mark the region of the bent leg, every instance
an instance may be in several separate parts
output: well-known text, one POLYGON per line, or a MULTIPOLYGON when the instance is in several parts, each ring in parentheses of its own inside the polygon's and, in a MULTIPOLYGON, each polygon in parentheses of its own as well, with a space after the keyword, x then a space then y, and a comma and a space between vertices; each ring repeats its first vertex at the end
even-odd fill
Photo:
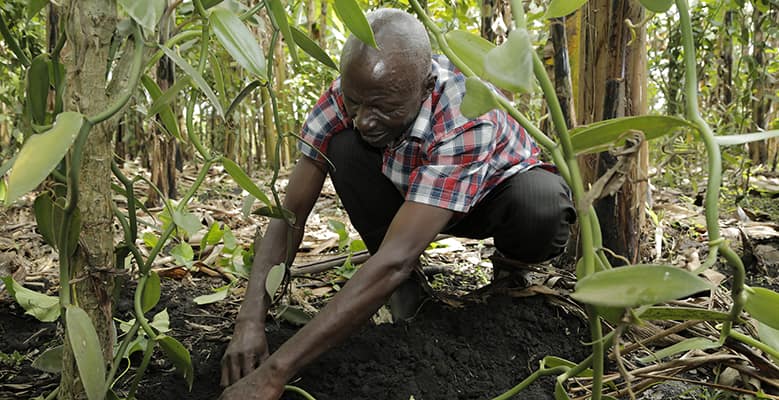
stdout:
POLYGON ((564 252, 570 233, 570 225, 576 221, 576 213, 569 195, 570 191, 563 179, 558 175, 540 168, 536 168, 514 175, 501 183, 484 198, 460 221, 446 232, 459 236, 474 238, 494 237, 496 248, 508 257, 527 263, 543 262, 564 252))
POLYGON ((333 135, 328 146, 327 156, 336 168, 330 171, 332 181, 353 225, 359 233, 372 255, 376 253, 392 220, 402 204, 404 199, 396 187, 382 172, 382 154, 381 150, 370 147, 352 130, 346 130, 333 135))

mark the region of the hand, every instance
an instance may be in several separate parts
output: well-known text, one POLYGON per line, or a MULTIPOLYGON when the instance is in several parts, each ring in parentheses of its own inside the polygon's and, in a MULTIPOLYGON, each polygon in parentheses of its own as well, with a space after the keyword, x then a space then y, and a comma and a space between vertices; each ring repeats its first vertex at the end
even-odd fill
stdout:
POLYGON ((279 377, 274 375, 269 367, 265 364, 249 374, 231 386, 225 389, 218 400, 278 400, 284 392, 284 381, 279 380, 279 377))
POLYGON ((228 386, 238 382, 241 378, 250 374, 255 368, 268 358, 269 354, 268 346, 264 328, 264 323, 261 321, 247 320, 237 322, 234 331, 233 337, 222 359, 221 378, 221 386, 228 386))

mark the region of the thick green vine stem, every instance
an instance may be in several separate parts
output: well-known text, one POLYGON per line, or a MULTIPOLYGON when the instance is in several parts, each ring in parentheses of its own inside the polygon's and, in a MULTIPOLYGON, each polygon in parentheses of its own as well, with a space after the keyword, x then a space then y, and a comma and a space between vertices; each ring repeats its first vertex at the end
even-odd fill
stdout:
POLYGON ((745 272, 743 264, 735 252, 729 248, 726 242, 720 242, 718 203, 722 178, 722 165, 720 148, 715 141, 713 131, 700 114, 698 104, 696 51, 694 44, 691 20, 687 0, 675 0, 679 12, 685 68, 685 80, 686 110, 687 116, 698 128, 701 137, 705 144, 707 152, 709 174, 705 200, 704 202, 709 243, 721 243, 717 246, 709 246, 710 254, 708 260, 715 261, 717 250, 721 252, 727 261, 733 268, 733 283, 731 291, 733 302, 730 312, 730 320, 722 325, 721 340, 729 336, 732 325, 737 318, 743 308, 745 300, 741 294, 744 290, 745 278, 745 272))
POLYGON ((136 320, 130 329, 125 335, 114 357, 111 369, 106 379, 106 385, 105 390, 106 394, 110 390, 114 383, 114 380, 124 354, 129 346, 129 343, 135 338, 139 328, 140 328, 140 323, 136 318, 136 320))
POLYGON ((113 104, 97 115, 88 118, 88 120, 94 124, 97 124, 110 118, 116 114, 124 107, 135 92, 139 84, 143 69, 143 54, 144 44, 140 26, 136 23, 132 22, 135 29, 133 34, 134 48, 133 61, 129 81, 126 88, 113 104))
POLYGON ((508 400, 518 393, 527 388, 531 384, 539 378, 545 376, 561 374, 567 372, 570 368, 566 366, 558 366, 551 368, 542 368, 537 370, 518 384, 506 392, 492 399, 495 400, 508 400))
POLYGON ((731 338, 739 341, 756 348, 764 352, 769 355, 775 359, 779 359, 779 350, 776 349, 764 343, 749 336, 740 333, 733 330, 731 330, 727 336, 731 338))

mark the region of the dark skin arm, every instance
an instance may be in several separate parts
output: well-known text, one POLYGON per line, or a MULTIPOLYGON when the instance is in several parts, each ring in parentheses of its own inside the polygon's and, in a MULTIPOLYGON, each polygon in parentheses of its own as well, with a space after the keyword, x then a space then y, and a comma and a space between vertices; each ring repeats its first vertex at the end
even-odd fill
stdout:
POLYGON ((377 253, 371 257, 322 311, 296 334, 285 343, 253 372, 226 390, 222 396, 223 400, 243 399, 266 400, 277 400, 283 392, 284 385, 304 366, 311 362, 325 351, 346 339, 368 320, 388 299, 395 289, 409 277, 425 248, 446 225, 452 216, 452 211, 417 203, 405 202, 397 213, 377 253))
POLYGON ((283 206, 294 213, 296 217, 295 228, 291 227, 282 219, 272 219, 263 239, 255 241, 255 256, 244 300, 236 320, 234 334, 222 360, 221 383, 225 387, 234 383, 251 372, 269 356, 268 348, 265 336, 265 320, 270 304, 270 299, 265 290, 265 281, 271 267, 286 261, 289 266, 294 257, 294 251, 288 254, 288 234, 292 231, 291 249, 297 249, 303 237, 303 226, 320 193, 326 174, 325 165, 304 156, 296 166, 290 178, 283 206))

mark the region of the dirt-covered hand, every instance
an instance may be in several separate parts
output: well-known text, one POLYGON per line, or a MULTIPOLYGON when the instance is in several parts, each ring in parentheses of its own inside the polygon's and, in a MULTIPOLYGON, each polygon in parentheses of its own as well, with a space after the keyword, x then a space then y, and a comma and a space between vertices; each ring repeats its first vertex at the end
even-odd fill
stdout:
POLYGON ((221 378, 221 386, 228 386, 237 382, 242 378, 250 374, 259 365, 268 358, 269 354, 268 346, 263 323, 258 321, 241 321, 236 324, 235 330, 232 338, 222 359, 221 378))
POLYGON ((271 368, 266 368, 260 367, 224 390, 219 400, 278 400, 284 392, 284 382, 270 372, 271 368))

